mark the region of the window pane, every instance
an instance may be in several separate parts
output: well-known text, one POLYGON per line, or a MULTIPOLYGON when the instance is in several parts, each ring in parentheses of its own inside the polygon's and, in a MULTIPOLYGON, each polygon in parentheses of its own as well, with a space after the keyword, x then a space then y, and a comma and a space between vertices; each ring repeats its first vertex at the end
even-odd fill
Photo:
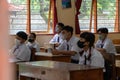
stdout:
POLYGON ((9 4, 9 8, 10 18, 10 34, 16 34, 16 32, 21 31, 25 31, 26 32, 27 17, 27 12, 26 8, 27 10, 26 3, 27 0, 8 0, 9 4))
POLYGON ((116 0, 98 0, 97 7, 98 5, 97 10, 98 14, 97 12, 98 16, 98 26, 97 24, 98 28, 103 27, 105 27, 109 29, 109 32, 114 32, 115 20, 116 6, 116 0))
POLYGON ((90 18, 91 8, 92 0, 82 0, 82 4, 81 5, 79 19, 80 29, 83 30, 89 30, 90 24, 90 18))
MULTIPOLYGON (((49 10, 50 0, 31 0, 31 31, 34 32, 32 31, 39 32, 40 31, 45 32, 43 31, 50 33, 50 31, 53 32, 49 29, 48 28, 48 22, 49 10)), ((52 30, 52 27, 51 28, 52 30)))

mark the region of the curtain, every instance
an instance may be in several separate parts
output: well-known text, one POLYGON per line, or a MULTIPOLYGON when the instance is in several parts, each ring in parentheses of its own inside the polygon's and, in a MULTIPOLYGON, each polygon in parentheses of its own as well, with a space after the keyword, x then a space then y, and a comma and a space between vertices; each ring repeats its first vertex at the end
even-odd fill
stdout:
POLYGON ((75 32, 76 34, 80 34, 80 30, 79 23, 78 15, 80 14, 79 10, 81 6, 82 0, 76 0, 75 4, 76 8, 75 23, 75 32))
POLYGON ((56 4, 56 0, 52 0, 53 2, 53 29, 55 34, 55 27, 58 22, 57 11, 56 4))

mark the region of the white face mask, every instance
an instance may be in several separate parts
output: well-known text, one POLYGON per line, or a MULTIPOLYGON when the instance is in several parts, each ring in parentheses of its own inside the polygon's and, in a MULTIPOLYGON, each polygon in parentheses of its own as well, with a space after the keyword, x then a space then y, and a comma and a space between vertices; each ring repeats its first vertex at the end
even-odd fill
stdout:
POLYGON ((61 37, 63 40, 66 40, 67 36, 66 34, 62 34, 61 37))
POLYGON ((15 39, 15 43, 17 46, 21 44, 20 41, 21 40, 15 39))
POLYGON ((55 29, 55 32, 59 32, 59 28, 57 26, 55 29))
POLYGON ((29 42, 28 46, 30 47, 28 48, 32 48, 33 44, 29 42))

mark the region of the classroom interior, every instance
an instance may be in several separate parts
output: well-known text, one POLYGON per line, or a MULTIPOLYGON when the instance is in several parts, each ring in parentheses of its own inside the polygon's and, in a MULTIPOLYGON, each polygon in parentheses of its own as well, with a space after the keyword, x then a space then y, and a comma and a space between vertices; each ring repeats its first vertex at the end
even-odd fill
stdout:
POLYGON ((28 62, 19 62, 12 64, 14 67, 13 71, 14 73, 14 80, 104 80, 103 76, 103 72, 104 72, 103 68, 94 66, 82 65, 70 63, 71 62, 70 58, 72 57, 68 55, 57 55, 47 54, 45 51, 45 44, 49 44, 49 42, 53 37, 56 33, 55 32, 56 23, 61 22, 65 24, 63 25, 67 25, 72 26, 73 30, 73 35, 79 38, 81 33, 86 31, 94 33, 95 37, 95 43, 98 39, 97 29, 103 27, 107 27, 109 31, 108 36, 112 41, 116 49, 117 53, 111 57, 111 65, 112 67, 111 80, 120 80, 120 28, 120 0, 19 0, 7 0, 8 4, 9 14, 9 40, 9 48, 11 48, 15 43, 16 33, 19 31, 23 31, 29 34, 32 32, 36 33, 36 41, 39 43, 40 47, 40 52, 42 53, 38 53, 33 50, 31 50, 31 52, 33 60, 28 62), (66 5, 69 4, 69 6, 66 5))

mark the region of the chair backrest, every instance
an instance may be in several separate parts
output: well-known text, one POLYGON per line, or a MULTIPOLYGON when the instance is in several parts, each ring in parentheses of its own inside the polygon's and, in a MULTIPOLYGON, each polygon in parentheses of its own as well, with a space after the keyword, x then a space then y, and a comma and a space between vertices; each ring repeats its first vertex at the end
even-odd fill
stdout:
POLYGON ((112 40, 113 44, 120 44, 120 39, 114 39, 112 40))
POLYGON ((116 58, 115 60, 115 54, 111 54, 111 60, 112 70, 112 74, 111 72, 112 76, 112 80, 116 80, 116 66, 115 62, 116 58))
POLYGON ((115 54, 115 60, 120 60, 120 54, 115 54))
POLYGON ((116 73, 115 60, 115 54, 109 53, 108 52, 109 56, 109 60, 105 60, 105 67, 106 73, 104 74, 108 75, 104 77, 107 77, 107 79, 114 80, 116 79, 116 73))
POLYGON ((35 59, 35 55, 36 49, 35 48, 31 48, 31 54, 30 61, 34 61, 35 59))

